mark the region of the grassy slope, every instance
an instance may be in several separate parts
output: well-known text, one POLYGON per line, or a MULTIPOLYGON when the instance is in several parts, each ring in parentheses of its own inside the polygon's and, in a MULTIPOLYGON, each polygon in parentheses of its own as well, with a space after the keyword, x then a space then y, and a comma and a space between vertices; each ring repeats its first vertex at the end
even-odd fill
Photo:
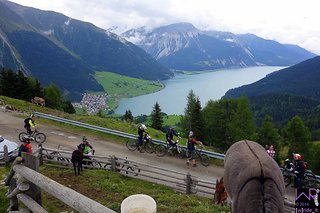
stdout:
MULTIPOLYGON (((124 176, 114 172, 99 170, 86 170, 79 176, 75 177, 72 169, 57 168, 49 165, 40 167, 40 172, 45 175, 58 182, 71 188, 80 193, 85 195, 94 200, 120 213, 121 202, 128 196, 135 194, 146 194, 154 198, 157 204, 157 212, 228 212, 230 208, 214 205, 212 199, 200 197, 192 195, 187 195, 176 192, 168 187, 124 176)), ((42 200, 44 208, 52 213, 66 211, 70 212, 71 210, 68 206, 55 198, 44 192, 42 194, 42 200)), ((2 204, 0 207, 0 212, 6 212, 9 202, 4 196, 5 192, 7 191, 7 187, 0 185, 0 200, 2 204)), ((0 174, 2 178, 9 172, 9 168, 0 168, 0 174)))
POLYGON ((159 82, 156 82, 139 79, 125 76, 109 72, 96 72, 95 78, 103 87, 106 92, 110 95, 110 99, 108 103, 111 108, 115 108, 119 99, 123 98, 127 98, 141 95, 155 92, 160 90, 164 88, 164 85, 159 82))

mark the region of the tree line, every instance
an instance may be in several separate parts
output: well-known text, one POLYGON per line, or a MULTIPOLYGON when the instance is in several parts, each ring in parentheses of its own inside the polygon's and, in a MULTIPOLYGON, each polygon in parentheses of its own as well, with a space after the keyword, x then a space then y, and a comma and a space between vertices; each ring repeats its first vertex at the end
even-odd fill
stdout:
POLYGON ((62 95, 58 87, 52 82, 48 87, 43 87, 40 82, 36 79, 29 76, 25 76, 23 72, 21 71, 14 72, 10 69, 6 69, 2 68, 0 74, 0 95, 27 101, 30 102, 32 98, 36 97, 40 97, 44 98, 46 102, 46 106, 50 108, 60 110, 69 113, 75 113, 75 110, 70 101, 65 100, 62 95))

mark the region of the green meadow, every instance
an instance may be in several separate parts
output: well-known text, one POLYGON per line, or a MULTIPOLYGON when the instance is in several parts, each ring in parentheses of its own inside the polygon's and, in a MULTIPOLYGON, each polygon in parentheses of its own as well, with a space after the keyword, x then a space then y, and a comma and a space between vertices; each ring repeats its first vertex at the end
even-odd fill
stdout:
POLYGON ((133 97, 150 93, 156 92, 164 88, 164 85, 160 82, 144 80, 125 76, 109 72, 96 72, 94 77, 103 87, 105 91, 110 97, 108 101, 108 105, 113 109, 117 107, 118 101, 122 98, 126 98, 133 97))

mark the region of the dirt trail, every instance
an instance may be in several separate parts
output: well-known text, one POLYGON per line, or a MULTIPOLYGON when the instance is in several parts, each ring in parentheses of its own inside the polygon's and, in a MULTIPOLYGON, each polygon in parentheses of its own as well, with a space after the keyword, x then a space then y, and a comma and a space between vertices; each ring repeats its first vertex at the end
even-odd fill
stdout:
MULTIPOLYGON (((212 181, 223 176, 223 167, 219 167, 211 164, 209 167, 204 167, 200 165, 196 167, 187 167, 185 159, 182 159, 170 157, 158 157, 154 154, 134 152, 129 151, 124 144, 115 143, 111 141, 106 141, 96 136, 86 135, 89 141, 94 147, 96 151, 96 155, 103 156, 108 156, 113 155, 124 158, 127 157, 132 160, 168 169, 169 170, 185 173, 187 174, 188 172, 192 175, 204 180, 212 181)), ((39 124, 39 129, 47 135, 47 139, 43 146, 45 147, 58 149, 59 144, 61 148, 73 151, 81 141, 83 134, 74 133, 65 129, 54 126, 46 126, 39 124)), ((23 124, 24 126, 23 120, 27 115, 20 114, 13 112, 7 112, 2 108, 0 108, 0 135, 2 135, 9 140, 14 141, 20 144, 18 138, 18 134, 22 131, 24 131, 23 124)), ((289 200, 294 201, 294 190, 288 186, 288 191, 287 196, 289 200)), ((36 148, 38 144, 32 143, 33 147, 36 148)))

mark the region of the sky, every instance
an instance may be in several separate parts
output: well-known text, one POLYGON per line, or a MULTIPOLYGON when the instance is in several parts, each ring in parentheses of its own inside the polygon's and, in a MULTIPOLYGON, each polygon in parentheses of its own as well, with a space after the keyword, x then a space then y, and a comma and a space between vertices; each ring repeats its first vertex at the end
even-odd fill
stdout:
POLYGON ((92 23, 100 28, 107 29, 117 27, 117 33, 130 29, 144 26, 152 28, 179 22, 188 22, 193 24, 197 28, 201 30, 214 30, 230 32, 237 34, 251 33, 266 39, 276 40, 281 43, 285 43, 296 44, 316 54, 320 55, 320 11, 319 13, 320 4, 319 0, 308 0, 304 1, 300 0, 50 0, 10 0, 19 4, 45 10, 49 10, 61 13, 72 18, 92 23))

